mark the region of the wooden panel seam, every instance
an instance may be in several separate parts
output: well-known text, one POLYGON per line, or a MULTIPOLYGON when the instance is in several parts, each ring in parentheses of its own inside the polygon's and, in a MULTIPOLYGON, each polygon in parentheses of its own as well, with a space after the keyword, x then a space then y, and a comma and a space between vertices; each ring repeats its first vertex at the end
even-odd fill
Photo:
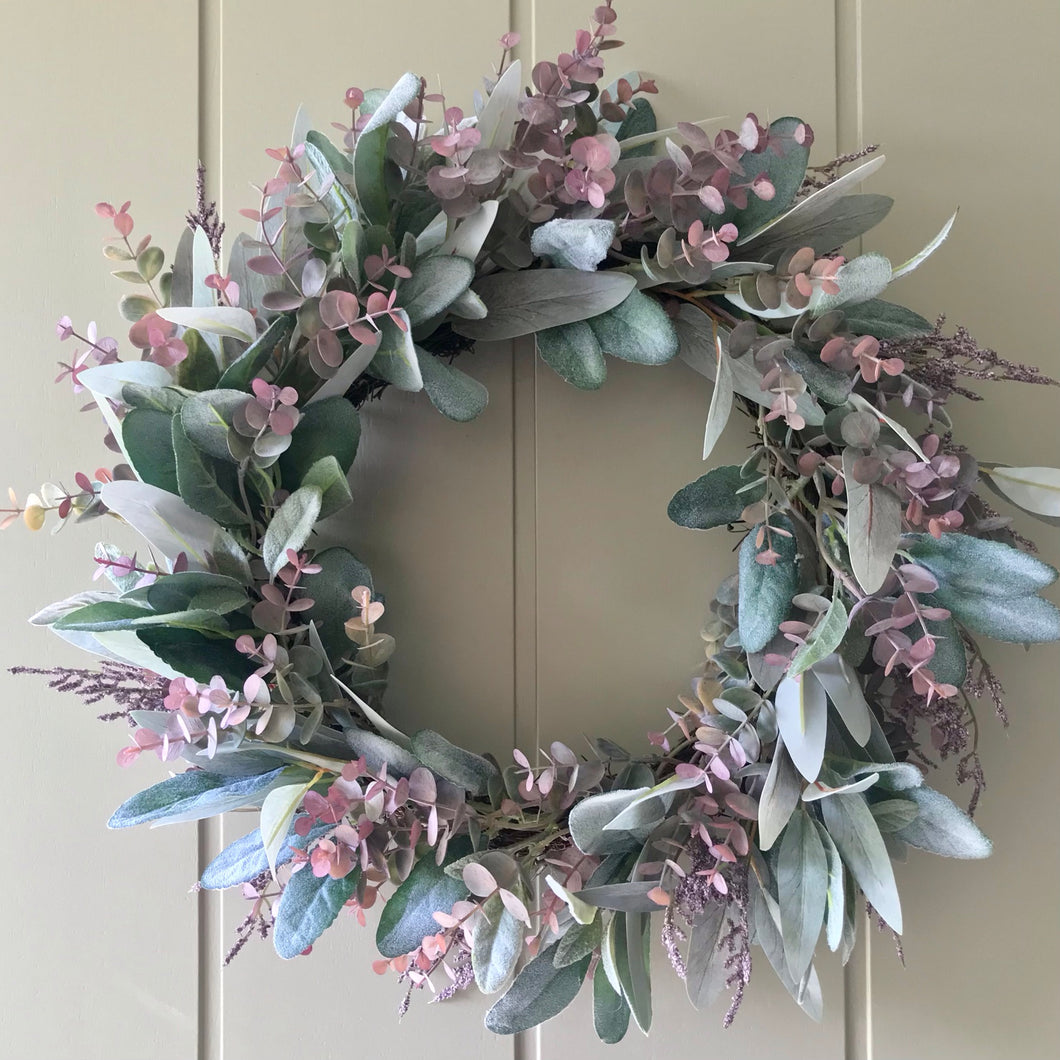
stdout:
MULTIPOLYGON (((218 202, 219 213, 224 216, 221 173, 222 156, 221 143, 223 116, 221 102, 221 77, 223 0, 198 0, 198 89, 197 112, 199 161, 206 166, 207 195, 218 202)), ((198 929, 198 985, 197 1060, 222 1060, 224 1047, 223 1024, 223 959, 224 951, 223 891, 199 890, 197 903, 198 929)), ((197 824, 197 851, 199 876, 223 847, 224 818, 207 818, 197 824)))

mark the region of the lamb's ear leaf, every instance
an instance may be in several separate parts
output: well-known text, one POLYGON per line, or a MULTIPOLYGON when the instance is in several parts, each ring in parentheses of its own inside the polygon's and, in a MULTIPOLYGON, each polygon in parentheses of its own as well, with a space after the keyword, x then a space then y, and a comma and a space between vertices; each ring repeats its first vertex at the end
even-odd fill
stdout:
POLYGON ((574 1000, 587 974, 591 956, 587 956, 576 963, 558 969, 553 962, 557 946, 553 944, 524 966, 506 993, 494 1005, 485 1016, 485 1026, 495 1034, 513 1034, 528 1030, 556 1016, 574 1000))
POLYGON ((300 955, 333 923, 345 903, 355 892, 360 872, 357 867, 346 877, 334 879, 329 876, 316 877, 307 865, 291 876, 275 908, 274 943, 276 951, 281 958, 290 959, 300 955))
POLYGON ((911 845, 943 856, 966 859, 978 859, 990 856, 993 844, 968 815, 943 794, 923 785, 904 792, 903 796, 915 803, 919 811, 915 818, 894 832, 898 838, 911 845))
POLYGON ((793 526, 786 516, 772 516, 769 527, 782 532, 769 532, 762 524, 751 529, 741 544, 739 555, 739 634, 743 648, 749 653, 760 651, 768 644, 790 612, 792 598, 797 591, 799 572, 797 557, 797 544, 793 526), (771 546, 777 555, 773 564, 758 563, 757 557, 771 546), (758 534, 762 532, 762 543, 758 544, 758 534))

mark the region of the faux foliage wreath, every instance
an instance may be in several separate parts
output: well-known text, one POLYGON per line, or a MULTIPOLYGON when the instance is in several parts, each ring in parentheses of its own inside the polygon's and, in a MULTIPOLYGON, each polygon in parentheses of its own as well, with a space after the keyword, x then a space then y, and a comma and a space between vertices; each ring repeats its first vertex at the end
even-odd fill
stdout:
POLYGON ((658 913, 663 945, 697 1008, 726 995, 728 1025, 742 998, 756 944, 799 1004, 817 1018, 823 1002, 812 958, 821 933, 845 962, 855 943, 859 894, 897 934, 903 927, 891 861, 911 845, 953 857, 985 857, 991 845, 966 813, 925 783, 924 731, 977 797, 983 778, 974 740, 976 699, 1003 704, 978 636, 1026 643, 1060 638, 1060 611, 1037 594, 1057 576, 976 492, 981 483, 1046 522, 1060 518, 1060 470, 979 463, 951 438, 947 404, 972 379, 1048 380, 879 296, 940 246, 952 224, 901 267, 872 252, 847 260, 838 252, 885 216, 892 200, 856 190, 884 161, 871 150, 808 169, 811 127, 794 116, 710 134, 698 123, 657 131, 648 81, 629 74, 603 89, 603 52, 618 45, 610 1, 556 61, 536 64, 527 90, 506 34, 501 66, 468 116, 407 73, 390 92, 349 89, 341 144, 299 126, 252 210, 258 238, 237 237, 222 269, 222 225, 203 188, 170 270, 149 237, 135 244, 129 207, 96 206, 119 234, 104 252, 134 289, 120 304, 140 359, 120 360, 118 342, 60 320, 59 337, 82 345, 60 374, 94 399, 121 463, 13 502, 4 523, 118 517, 144 535, 147 557, 99 544, 94 559, 114 590, 81 592, 33 618, 101 659, 98 670, 46 670, 52 684, 94 702, 110 695, 133 729, 121 765, 148 751, 191 767, 134 796, 115 812, 110 826, 199 819, 242 807, 260 807, 260 826, 225 849, 201 877, 204 888, 241 886, 252 904, 232 952, 259 931, 287 958, 306 952, 346 905, 357 915, 385 897, 377 928, 378 972, 393 971, 411 992, 428 986, 442 1000, 472 985, 500 996, 485 1021, 497 1033, 517 1033, 559 1013, 591 977, 596 1031, 607 1043, 651 1022, 649 938, 658 913), (703 452, 706 460, 734 409, 749 417, 756 441, 743 465, 716 467, 675 494, 668 513, 679 526, 739 530, 739 570, 721 584, 709 610, 703 669, 644 754, 598 738, 586 755, 558 743, 505 764, 426 729, 407 736, 385 720, 381 703, 395 640, 380 628, 385 606, 367 567, 343 547, 317 547, 314 528, 353 500, 346 476, 358 451, 360 406, 389 386, 424 393, 444 416, 470 421, 486 406, 486 389, 452 363, 477 342, 532 335, 542 359, 576 388, 600 387, 609 355, 649 366, 680 358, 713 382, 703 452))

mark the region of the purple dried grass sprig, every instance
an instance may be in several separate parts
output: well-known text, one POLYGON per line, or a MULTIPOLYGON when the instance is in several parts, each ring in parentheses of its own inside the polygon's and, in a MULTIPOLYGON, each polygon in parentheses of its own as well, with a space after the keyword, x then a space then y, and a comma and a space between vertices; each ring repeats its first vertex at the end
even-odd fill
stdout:
POLYGON ((193 231, 197 228, 201 229, 207 238, 215 261, 219 262, 222 246, 222 239, 225 227, 218 214, 216 201, 206 202, 206 166, 200 161, 197 166, 196 177, 196 209, 187 213, 186 218, 188 226, 193 231))
POLYGON ((41 668, 21 666, 9 668, 12 674, 42 676, 48 678, 48 686, 58 691, 73 693, 90 706, 109 698, 122 709, 98 715, 99 719, 106 721, 128 718, 131 712, 136 710, 157 711, 164 709, 163 702, 168 691, 169 680, 133 666, 108 660, 101 663, 99 670, 64 667, 41 668))

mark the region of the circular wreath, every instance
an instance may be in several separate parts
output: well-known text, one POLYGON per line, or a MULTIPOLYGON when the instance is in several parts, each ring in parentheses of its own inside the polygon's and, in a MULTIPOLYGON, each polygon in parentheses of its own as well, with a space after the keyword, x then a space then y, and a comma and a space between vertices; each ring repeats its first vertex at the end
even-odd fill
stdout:
POLYGON ((1028 643, 1060 638, 1060 611, 1037 594, 1057 576, 976 492, 980 482, 1034 516, 1060 518, 1060 470, 981 465, 951 437, 947 403, 972 379, 1050 380, 879 296, 941 245, 951 224, 901 267, 872 252, 846 260, 838 251, 885 216, 891 200, 855 190, 884 160, 872 148, 808 169, 811 127, 793 116, 709 134, 700 122, 657 131, 646 79, 600 86, 616 19, 609 0, 557 61, 537 63, 525 91, 511 33, 483 102, 468 116, 408 73, 388 92, 350 88, 341 143, 298 130, 252 210, 257 238, 237 237, 222 268, 222 225, 199 172, 198 201, 169 270, 149 236, 136 243, 128 205, 95 207, 118 232, 104 252, 135 290, 120 302, 138 358, 120 360, 118 343, 60 319, 58 337, 81 345, 59 376, 93 397, 121 463, 46 486, 7 511, 4 525, 116 516, 146 538, 146 556, 99 544, 94 559, 114 590, 77 593, 33 618, 101 659, 98 669, 42 671, 91 703, 110 695, 133 730, 120 765, 146 752, 191 766, 127 800, 109 821, 114 829, 260 807, 260 826, 227 847, 203 873, 203 888, 241 887, 251 904, 231 952, 259 932, 287 959, 307 952, 345 906, 358 916, 380 900, 376 969, 406 984, 402 1012, 417 989, 443 1000, 470 986, 500 996, 485 1019, 495 1033, 521 1032, 559 1013, 591 977, 596 1031, 606 1043, 651 1024, 649 936, 658 913, 663 945, 697 1008, 727 995, 726 1026, 741 1002, 756 944, 800 1006, 819 1017, 823 1000, 812 960, 820 934, 845 961, 855 943, 859 894, 897 935, 903 927, 891 861, 912 846, 955 857, 985 857, 991 845, 965 812, 925 783, 925 740, 980 794, 974 701, 1001 697, 977 637, 1028 643), (384 601, 366 565, 344 548, 318 545, 316 526, 352 502, 347 476, 359 444, 358 408, 390 386, 424 393, 445 417, 470 421, 486 406, 487 391, 453 363, 477 342, 533 335, 540 357, 576 388, 600 387, 608 355, 651 366, 679 357, 714 383, 702 452, 706 460, 734 409, 749 418, 755 441, 744 464, 716 467, 675 494, 668 515, 679 526, 740 532, 739 565, 711 601, 703 668, 644 753, 600 739, 586 755, 561 744, 513 751, 511 763, 462 749, 428 728, 407 736, 387 721, 381 704, 395 639, 385 631, 384 601))

